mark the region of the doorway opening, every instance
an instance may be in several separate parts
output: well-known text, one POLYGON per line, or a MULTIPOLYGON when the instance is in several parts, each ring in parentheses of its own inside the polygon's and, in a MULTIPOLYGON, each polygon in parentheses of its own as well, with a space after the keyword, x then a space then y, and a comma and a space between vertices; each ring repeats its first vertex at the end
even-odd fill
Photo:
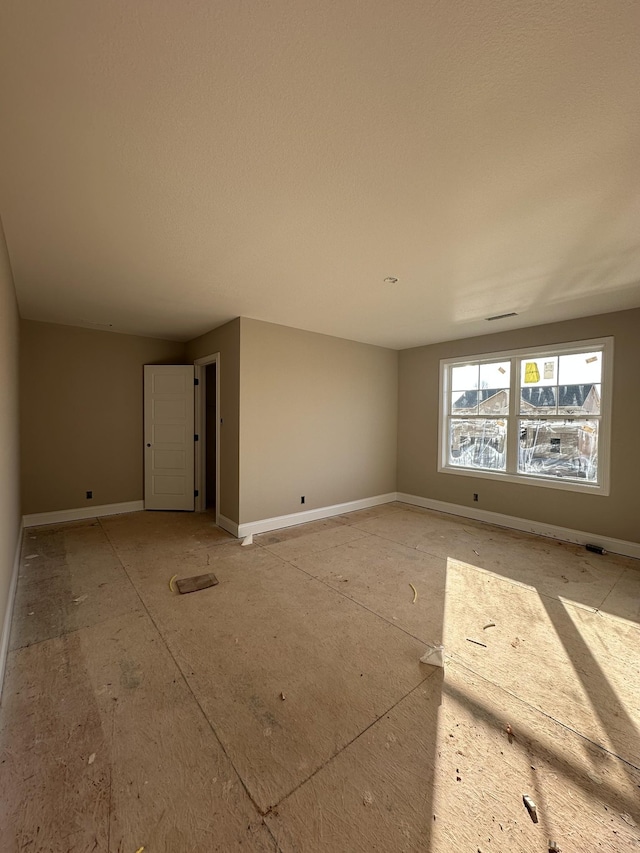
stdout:
POLYGON ((205 507, 208 511, 216 508, 216 469, 217 465, 216 450, 216 433, 217 411, 216 399, 217 381, 217 364, 213 363, 205 366, 206 384, 204 396, 205 400, 205 507))
POLYGON ((220 353, 198 359, 194 362, 196 383, 195 410, 196 434, 197 434, 195 466, 196 511, 205 511, 215 512, 215 522, 219 522, 220 508, 220 353))

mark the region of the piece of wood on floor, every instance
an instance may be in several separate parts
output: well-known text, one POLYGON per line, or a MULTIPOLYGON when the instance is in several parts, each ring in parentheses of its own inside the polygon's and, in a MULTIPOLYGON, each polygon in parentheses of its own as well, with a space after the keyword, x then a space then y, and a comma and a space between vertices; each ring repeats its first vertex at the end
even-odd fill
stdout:
POLYGON ((210 573, 176 580, 176 585, 180 594, 184 594, 193 592, 217 585, 219 582, 215 575, 210 573))

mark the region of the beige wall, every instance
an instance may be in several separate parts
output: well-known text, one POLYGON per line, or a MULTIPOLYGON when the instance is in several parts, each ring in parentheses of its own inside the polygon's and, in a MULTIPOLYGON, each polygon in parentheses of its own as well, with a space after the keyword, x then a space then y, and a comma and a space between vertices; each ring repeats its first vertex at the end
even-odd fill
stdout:
POLYGON ((143 365, 149 363, 185 363, 185 345, 180 343, 32 321, 21 321, 21 417, 23 513, 28 514, 143 499, 143 365), (85 490, 93 490, 93 500, 85 500, 85 490))
MULTIPOLYGON (((242 317, 185 344, 30 321, 21 322, 21 416, 23 513, 33 513, 136 500, 143 498, 142 367, 145 363, 186 363, 220 352, 221 436, 221 515, 242 523, 396 491, 471 506, 473 492, 480 494, 478 508, 633 541, 639 541, 634 449, 640 422, 638 367, 640 360, 640 309, 397 352, 242 317), (611 495, 606 497, 437 473, 438 386, 440 358, 605 336, 615 337, 611 495), (91 504, 84 498, 87 488, 95 492, 91 504)), ((17 320, 10 270, 3 264, 2 363, 4 395, 0 415, 2 465, 2 522, 9 530, 18 524, 11 465, 16 466, 15 386, 17 320)))
POLYGON ((396 491, 397 355, 395 351, 250 319, 241 318, 240 399, 240 519, 242 523, 396 491), (307 498, 304 506, 299 502, 302 494, 307 498))
POLYGON ((399 370, 398 491, 465 506, 471 505, 473 492, 479 493, 479 503, 473 505, 482 509, 635 542, 640 541, 640 519, 637 494, 639 465, 640 406, 640 309, 620 312, 406 350, 400 353, 399 370), (611 496, 592 495, 437 472, 439 359, 599 337, 610 335, 615 337, 611 471, 611 496))
POLYGON ((188 361, 219 353, 220 414, 222 421, 220 433, 220 513, 225 517, 237 523, 239 519, 239 398, 240 376, 240 319, 236 319, 189 342, 186 347, 188 361))
MULTIPOLYGON (((0 221, 0 445, 0 619, 2 623, 0 630, 4 653, 8 635, 9 625, 5 623, 12 573, 20 529, 18 391, 19 321, 12 275, 2 225, 0 221)), ((4 655, 0 659, 0 691, 4 668, 4 655)))

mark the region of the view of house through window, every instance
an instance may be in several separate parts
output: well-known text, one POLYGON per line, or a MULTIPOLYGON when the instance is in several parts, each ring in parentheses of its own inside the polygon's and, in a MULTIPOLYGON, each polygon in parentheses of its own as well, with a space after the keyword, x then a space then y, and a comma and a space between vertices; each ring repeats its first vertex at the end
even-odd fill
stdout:
POLYGON ((603 487, 606 478, 602 463, 603 431, 603 413, 602 400, 605 359, 610 358, 611 343, 606 340, 530 351, 481 357, 474 361, 447 360, 442 363, 443 422, 440 470, 470 469, 513 479, 532 478, 603 487))
POLYGON ((506 466, 507 426, 509 411, 511 365, 509 361, 478 363, 451 367, 451 404, 449 464, 505 471, 506 466))

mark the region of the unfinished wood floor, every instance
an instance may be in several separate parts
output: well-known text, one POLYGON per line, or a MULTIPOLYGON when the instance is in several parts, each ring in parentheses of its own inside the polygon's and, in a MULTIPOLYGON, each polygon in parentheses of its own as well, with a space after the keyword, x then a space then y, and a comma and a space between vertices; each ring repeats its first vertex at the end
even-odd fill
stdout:
POLYGON ((0 721, 0 850, 4 853, 209 853, 213 851, 491 853, 546 853, 554 840, 563 853, 640 851, 640 574, 638 562, 398 504, 391 504, 256 537, 255 545, 243 546, 213 525, 207 514, 137 513, 26 530, 0 721), (169 592, 169 578, 215 572, 220 585, 182 597, 169 592), (427 646, 445 643, 445 670, 419 663, 427 646), (538 822, 534 824, 523 804, 523 794, 536 801, 538 822))

